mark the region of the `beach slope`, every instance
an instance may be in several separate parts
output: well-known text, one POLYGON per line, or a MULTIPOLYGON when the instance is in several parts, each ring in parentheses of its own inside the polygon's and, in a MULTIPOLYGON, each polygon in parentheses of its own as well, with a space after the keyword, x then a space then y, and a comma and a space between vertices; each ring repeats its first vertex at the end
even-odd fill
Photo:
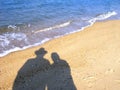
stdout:
MULTIPOLYGON (((66 64, 62 65, 67 67, 64 67, 64 68, 69 76, 71 80, 70 80, 77 90, 120 90, 120 21, 118 20, 114 20, 112 21, 96 22, 93 26, 89 27, 82 31, 68 35, 55 39, 45 43, 42 45, 35 47, 30 48, 25 50, 14 52, 4 57, 0 57, 0 90, 16 90, 12 88, 15 86, 15 81, 18 75, 26 66, 26 72, 24 71, 25 74, 27 72, 28 78, 30 74, 31 75, 30 69, 31 71, 33 69, 32 65, 25 66, 27 62, 31 60, 35 62, 35 59, 39 56, 36 56, 40 53, 40 54, 44 54, 46 55, 41 58, 48 61, 51 63, 46 62, 50 65, 52 65, 52 68, 48 69, 47 73, 49 77, 51 76, 53 80, 57 76, 53 77, 52 75, 53 71, 58 72, 59 70, 59 74, 64 73, 62 72, 61 72, 59 67, 53 63, 54 59, 59 59, 59 58, 66 64), (44 52, 35 52, 42 48, 42 49, 46 50, 44 52)), ((33 78, 36 80, 37 75, 42 75, 45 79, 44 73, 45 72, 39 71, 37 72, 39 73, 32 73, 33 78)), ((45 84, 45 88, 49 88, 58 84, 60 82, 54 83, 54 81, 50 79, 52 81, 51 82, 48 86, 48 83, 45 84)), ((42 85, 39 83, 32 83, 35 89, 36 88, 41 88, 37 86, 42 85)), ((62 80, 63 76, 58 78, 62 80)), ((49 80, 49 78, 46 79, 48 80, 44 79, 45 81, 49 80)), ((35 71, 36 67, 34 70, 35 71)))

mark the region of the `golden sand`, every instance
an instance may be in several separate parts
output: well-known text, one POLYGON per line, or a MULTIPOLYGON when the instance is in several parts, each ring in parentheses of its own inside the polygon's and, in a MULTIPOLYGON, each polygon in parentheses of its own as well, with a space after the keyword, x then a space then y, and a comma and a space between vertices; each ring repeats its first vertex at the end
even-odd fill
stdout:
MULTIPOLYGON (((35 51, 39 50, 40 48, 44 48, 47 52, 47 54, 43 57, 46 59, 52 64, 53 62, 51 58, 51 53, 55 52, 56 53, 58 54, 60 58, 64 60, 69 64, 71 71, 71 77, 75 86, 77 90, 120 90, 120 22, 119 20, 117 21, 112 21, 98 22, 96 23, 92 26, 82 31, 52 40, 42 45, 24 50, 15 52, 8 55, 4 57, 0 58, 0 90, 12 90, 13 86, 15 82, 14 81, 19 71, 27 61, 31 59, 35 59, 36 57, 35 51)), ((58 83, 51 83, 51 88, 53 86, 52 85, 56 85, 58 83)), ((28 69, 32 69, 32 66, 29 66, 28 69)), ((47 73, 51 75, 52 72, 47 73)), ((46 87, 50 88, 47 86, 46 86, 46 87)), ((39 74, 41 73, 40 71, 39 74)))

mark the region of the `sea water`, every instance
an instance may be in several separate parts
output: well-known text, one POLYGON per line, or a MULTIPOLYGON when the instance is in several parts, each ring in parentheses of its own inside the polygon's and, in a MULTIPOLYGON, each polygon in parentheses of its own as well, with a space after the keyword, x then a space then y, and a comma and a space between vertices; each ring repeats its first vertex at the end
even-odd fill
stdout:
POLYGON ((120 0, 0 0, 0 57, 7 55, 9 53, 14 51, 26 49, 26 48, 34 46, 39 45, 49 40, 68 34, 80 31, 89 26, 93 25, 96 21, 109 20, 116 20, 120 19, 120 0))

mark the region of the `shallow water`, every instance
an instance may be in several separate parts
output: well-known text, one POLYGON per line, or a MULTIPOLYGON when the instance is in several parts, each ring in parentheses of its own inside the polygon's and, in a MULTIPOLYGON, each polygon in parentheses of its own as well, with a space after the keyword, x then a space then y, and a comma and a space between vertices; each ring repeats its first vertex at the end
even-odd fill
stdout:
POLYGON ((63 0, 14 0, 0 0, 0 56, 3 56, 11 52, 27 48, 36 45, 38 45, 56 37, 60 36, 74 32, 82 30, 86 27, 93 24, 95 22, 101 20, 105 20, 120 19, 120 0, 63 0))

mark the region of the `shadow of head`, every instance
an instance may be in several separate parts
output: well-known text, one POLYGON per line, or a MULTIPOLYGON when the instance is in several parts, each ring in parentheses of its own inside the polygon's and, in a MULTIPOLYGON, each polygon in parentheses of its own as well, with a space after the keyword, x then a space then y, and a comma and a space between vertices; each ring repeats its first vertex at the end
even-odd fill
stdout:
POLYGON ((35 51, 36 56, 40 56, 43 57, 46 53, 47 55, 47 51, 43 48, 38 49, 40 50, 35 51))
POLYGON ((60 59, 59 55, 55 52, 54 51, 51 55, 51 57, 54 62, 54 63, 58 63, 60 60, 60 59))

